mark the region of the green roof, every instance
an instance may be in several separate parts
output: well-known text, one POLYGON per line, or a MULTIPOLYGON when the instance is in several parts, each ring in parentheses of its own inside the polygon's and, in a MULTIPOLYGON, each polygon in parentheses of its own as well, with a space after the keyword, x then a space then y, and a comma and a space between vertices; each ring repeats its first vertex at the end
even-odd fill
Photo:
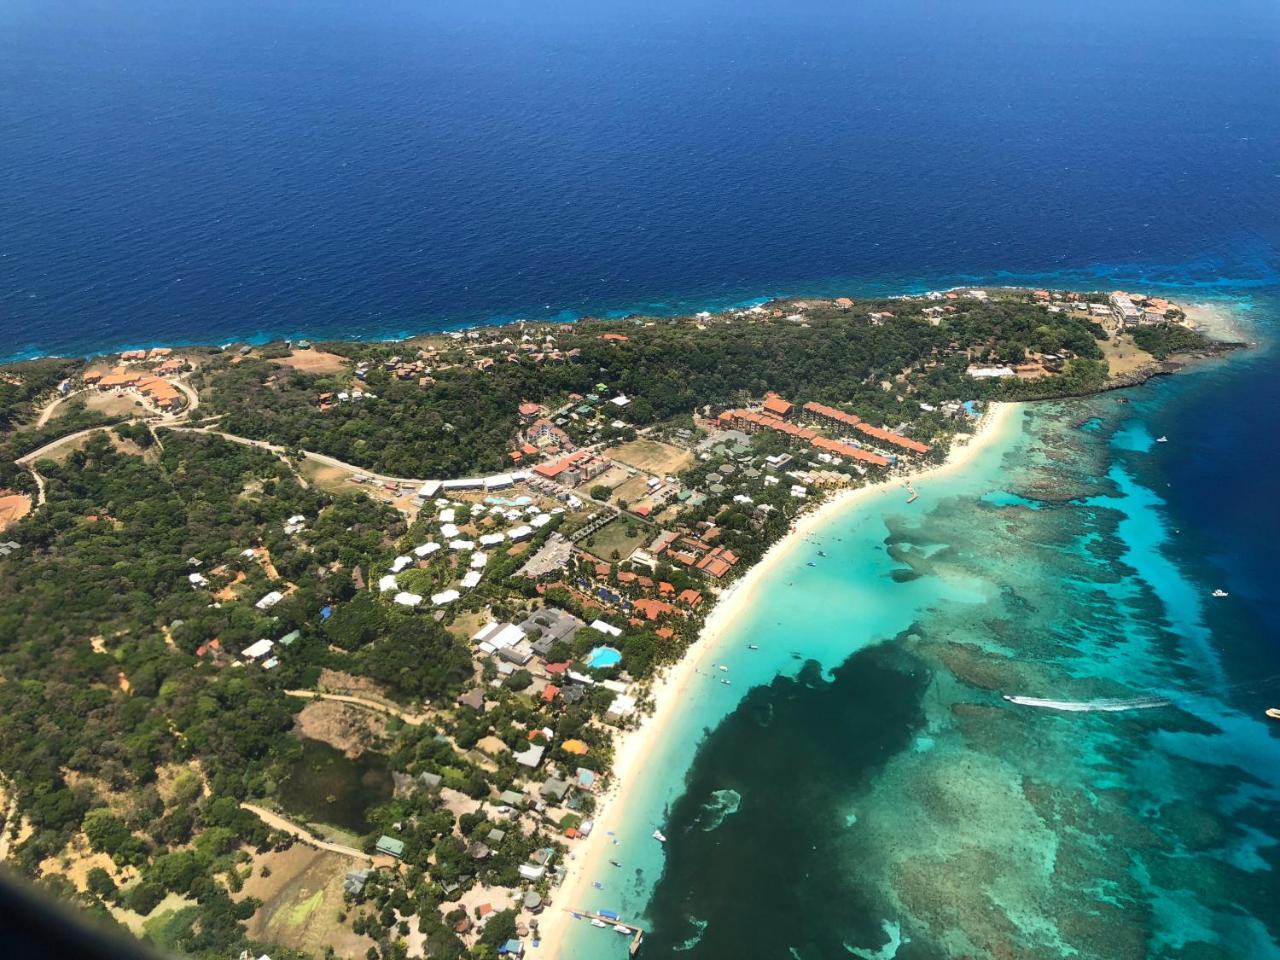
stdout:
POLYGON ((376 849, 380 852, 389 854, 398 858, 402 857, 405 846, 405 842, 385 835, 381 835, 376 843, 376 849))
POLYGON ((288 646, 290 645, 300 638, 300 630, 294 630, 284 636, 277 641, 278 645, 284 646, 288 646))

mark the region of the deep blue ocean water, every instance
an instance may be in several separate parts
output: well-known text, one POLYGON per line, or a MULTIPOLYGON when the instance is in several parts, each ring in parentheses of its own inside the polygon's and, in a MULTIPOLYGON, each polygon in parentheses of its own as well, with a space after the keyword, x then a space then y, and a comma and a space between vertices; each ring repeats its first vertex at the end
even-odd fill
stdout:
POLYGON ((0 355, 98 350, 129 344, 307 334, 314 336, 390 335, 493 318, 694 307, 780 292, 867 291, 1049 275, 1081 286, 1152 279, 1236 287, 1276 282, 1280 237, 1280 12, 1270 0, 1067 2, 880 0, 558 2, 389 0, 379 3, 214 0, 196 5, 163 0, 8 0, 0 19, 0 355))

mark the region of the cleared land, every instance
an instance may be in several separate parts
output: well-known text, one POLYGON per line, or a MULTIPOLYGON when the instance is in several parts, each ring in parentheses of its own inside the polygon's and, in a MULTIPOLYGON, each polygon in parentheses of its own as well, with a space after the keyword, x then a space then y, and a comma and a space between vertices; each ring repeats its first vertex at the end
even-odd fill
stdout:
POLYGON ((0 495, 0 531, 4 530, 30 512, 32 502, 28 496, 22 494, 0 495))
POLYGON ((607 457, 656 475, 673 475, 686 468, 693 463, 693 455, 687 450, 657 441, 645 439, 639 439, 604 451, 607 457))
POLYGON ((346 359, 336 354, 313 350, 294 350, 288 356, 275 361, 280 364, 307 373, 314 374, 337 373, 347 369, 348 363, 346 359))
POLYGON ((1128 335, 1119 335, 1108 340, 1099 342, 1109 366, 1110 376, 1124 376, 1138 371, 1155 362, 1153 356, 1139 348, 1128 335))
POLYGON ((338 912, 350 909, 343 902, 342 881, 347 871, 363 866, 339 855, 312 849, 302 844, 296 844, 287 850, 254 856, 252 876, 246 880, 236 899, 252 896, 262 900, 262 905, 247 924, 250 938, 266 940, 319 957, 330 945, 338 957, 363 957, 375 943, 370 938, 356 934, 337 920, 338 912), (268 868, 269 876, 262 876, 263 866, 268 868))

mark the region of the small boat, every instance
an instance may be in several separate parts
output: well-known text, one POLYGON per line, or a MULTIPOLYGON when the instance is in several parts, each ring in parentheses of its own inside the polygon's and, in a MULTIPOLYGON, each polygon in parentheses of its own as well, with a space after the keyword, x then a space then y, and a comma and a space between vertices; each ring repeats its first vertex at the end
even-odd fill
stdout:
POLYGON ((748 648, 751 650, 758 650, 759 646, 755 644, 749 644, 748 648))
POLYGON ((1273 719, 1280 720, 1280 708, 1270 708, 1265 711, 1266 716, 1273 719))
POLYGON ((719 681, 724 685, 730 685, 731 681, 729 679, 723 678, 719 681))
POLYGON ((590 921, 591 925, 602 929, 606 928, 607 924, 603 921, 597 918, 594 918, 590 921))
POLYGON ((600 890, 604 889, 604 885, 598 881, 594 881, 592 885, 594 889, 600 889, 600 890))
POLYGON ((623 924, 619 923, 613 925, 614 931, 624 935, 631 935, 632 929, 623 924))
POLYGON ((808 568, 809 567, 816 567, 816 564, 811 561, 807 563, 808 568))
POLYGON ((821 557, 827 557, 827 555, 825 551, 818 551, 818 556, 821 557))
POLYGON ((719 664, 718 669, 723 672, 728 672, 729 668, 728 666, 723 664, 719 664))
POLYGON ((1168 443, 1168 437, 1163 435, 1158 437, 1155 442, 1160 443, 1168 443))
POLYGON ((620 868, 621 864, 616 860, 610 859, 609 863, 616 868, 620 868))
POLYGON ((1212 596, 1218 598, 1229 597, 1229 593, 1219 588, 1212 591, 1212 596))
POLYGON ((667 841, 667 837, 659 830, 655 829, 652 834, 652 837, 656 840, 661 843, 665 843, 667 841))

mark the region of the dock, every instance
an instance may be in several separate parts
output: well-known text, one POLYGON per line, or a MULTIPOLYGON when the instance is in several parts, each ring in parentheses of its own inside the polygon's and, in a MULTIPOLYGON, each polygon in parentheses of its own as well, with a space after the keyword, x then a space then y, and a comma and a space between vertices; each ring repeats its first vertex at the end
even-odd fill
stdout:
POLYGON ((576 919, 597 920, 607 924, 610 930, 619 925, 626 927, 633 933, 629 947, 629 956, 634 957, 638 954, 645 932, 644 928, 615 916, 598 913, 594 911, 571 908, 566 908, 576 919))

